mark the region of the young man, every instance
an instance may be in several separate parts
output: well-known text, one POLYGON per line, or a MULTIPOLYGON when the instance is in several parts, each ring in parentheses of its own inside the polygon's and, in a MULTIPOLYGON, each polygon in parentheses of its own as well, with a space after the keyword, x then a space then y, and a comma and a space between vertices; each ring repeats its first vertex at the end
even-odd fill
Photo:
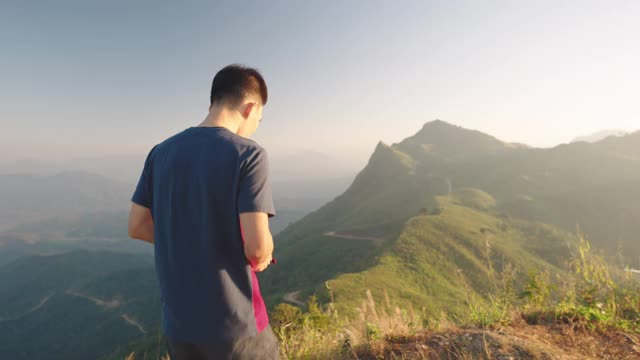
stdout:
POLYGON ((279 359, 279 350, 277 340, 270 326, 256 275, 272 263, 273 241, 267 219, 275 215, 270 184, 268 157, 265 149, 249 138, 256 130, 262 118, 262 110, 267 101, 266 82, 257 70, 238 65, 230 65, 219 71, 214 77, 211 90, 209 113, 203 122, 174 135, 153 147, 147 156, 142 173, 132 198, 132 205, 129 220, 129 237, 154 243, 156 272, 163 304, 162 325, 171 360, 224 359, 279 359))

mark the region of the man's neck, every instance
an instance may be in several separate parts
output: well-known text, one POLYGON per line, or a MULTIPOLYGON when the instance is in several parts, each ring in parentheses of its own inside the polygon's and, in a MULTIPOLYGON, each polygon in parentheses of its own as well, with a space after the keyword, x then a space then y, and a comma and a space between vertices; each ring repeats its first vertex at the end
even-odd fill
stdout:
POLYGON ((202 122, 197 126, 202 127, 222 127, 226 128, 234 133, 238 134, 239 124, 228 112, 223 109, 221 110, 217 110, 213 109, 202 122))

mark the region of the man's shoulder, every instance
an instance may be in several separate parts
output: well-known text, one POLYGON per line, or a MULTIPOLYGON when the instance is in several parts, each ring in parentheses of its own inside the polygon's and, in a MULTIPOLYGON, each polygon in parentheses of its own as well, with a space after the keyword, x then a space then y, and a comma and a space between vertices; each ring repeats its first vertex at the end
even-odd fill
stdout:
MULTIPOLYGON (((218 138, 223 141, 228 145, 236 149, 238 155, 242 158, 252 157, 259 154, 266 154, 267 150, 260 144, 256 141, 239 135, 230 131, 226 131, 218 138)), ((162 152, 162 148, 170 148, 185 141, 189 142, 189 140, 184 138, 190 136, 189 128, 188 128, 166 138, 166 139, 154 145, 150 152, 162 152)))
POLYGON ((230 138, 234 142, 241 146, 244 150, 257 151, 264 151, 265 149, 257 142, 251 139, 243 137, 234 133, 230 132, 230 138))
POLYGON ((254 156, 258 154, 263 154, 267 152, 267 151, 262 145, 255 141, 230 132, 230 139, 234 144, 237 147, 240 157, 250 157, 254 156))
POLYGON ((169 136, 154 146, 154 148, 161 148, 169 146, 174 143, 178 141, 187 134, 187 129, 185 129, 181 131, 173 134, 169 136))

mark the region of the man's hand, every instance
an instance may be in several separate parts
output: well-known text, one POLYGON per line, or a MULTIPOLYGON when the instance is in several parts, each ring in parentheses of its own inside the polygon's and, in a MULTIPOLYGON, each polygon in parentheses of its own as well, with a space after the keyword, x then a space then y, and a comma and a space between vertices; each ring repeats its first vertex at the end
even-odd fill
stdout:
POLYGON ((261 263, 257 264, 251 264, 251 267, 254 272, 261 272, 265 270, 272 262, 272 256, 270 255, 267 260, 261 263))

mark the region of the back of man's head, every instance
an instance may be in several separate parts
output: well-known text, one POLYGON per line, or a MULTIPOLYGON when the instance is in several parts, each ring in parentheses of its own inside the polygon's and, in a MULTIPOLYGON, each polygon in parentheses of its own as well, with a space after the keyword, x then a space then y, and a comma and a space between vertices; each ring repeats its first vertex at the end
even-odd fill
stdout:
POLYGON ((240 105, 247 99, 252 99, 255 101, 260 101, 263 106, 267 103, 268 94, 266 83, 260 73, 256 69, 237 64, 233 64, 225 67, 218 72, 215 76, 212 83, 210 98, 210 105, 219 104, 223 104, 232 107, 240 105))

